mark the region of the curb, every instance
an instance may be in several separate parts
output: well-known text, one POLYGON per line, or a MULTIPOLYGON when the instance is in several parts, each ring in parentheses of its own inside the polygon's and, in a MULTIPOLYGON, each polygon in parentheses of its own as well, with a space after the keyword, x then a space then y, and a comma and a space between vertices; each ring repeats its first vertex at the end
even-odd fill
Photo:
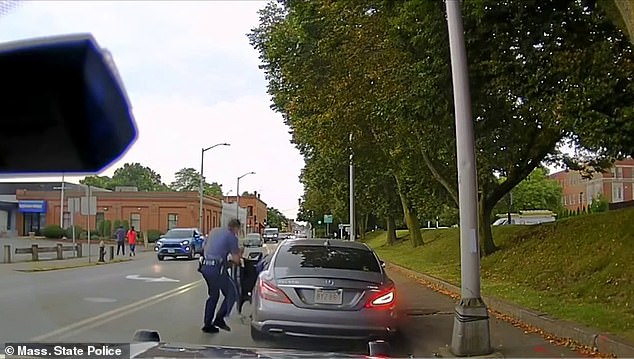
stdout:
MULTIPOLYGON (((554 318, 545 313, 529 310, 499 299, 487 296, 481 296, 489 309, 508 316, 521 322, 540 329, 553 336, 561 338, 568 338, 581 345, 592 348, 601 353, 610 354, 620 357, 627 358, 634 358, 634 346, 608 333, 603 332, 571 322, 554 318)), ((390 268, 423 281, 431 284, 432 288, 435 287, 450 293, 443 293, 454 297, 461 292, 461 288, 437 278, 417 272, 393 263, 387 263, 390 268)))
POLYGON ((41 267, 22 269, 14 269, 15 271, 22 272, 32 273, 33 272, 42 272, 58 270, 70 269, 94 266, 108 265, 111 264, 122 263, 131 261, 131 259, 123 259, 114 261, 106 262, 100 262, 82 263, 70 264, 65 266, 45 267, 41 267))

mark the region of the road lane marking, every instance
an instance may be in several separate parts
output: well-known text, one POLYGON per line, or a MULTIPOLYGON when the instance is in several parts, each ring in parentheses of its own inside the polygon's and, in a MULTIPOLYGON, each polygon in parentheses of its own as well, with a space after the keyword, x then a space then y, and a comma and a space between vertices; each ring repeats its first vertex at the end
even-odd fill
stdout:
POLYGON ((155 295, 138 301, 89 318, 84 319, 80 321, 33 338, 29 340, 33 342, 38 342, 58 336, 67 337, 69 333, 72 334, 83 331, 88 328, 93 328, 125 315, 144 308, 144 304, 152 304, 157 303, 177 295, 179 295, 197 287, 203 283, 203 280, 196 281, 155 295))
POLYGON ((181 280, 168 278, 163 276, 159 278, 151 277, 143 277, 139 275, 128 275, 124 278, 128 279, 137 280, 141 280, 145 282, 181 282, 179 281, 181 280))
MULTIPOLYGON (((63 334, 59 339, 64 339, 68 338, 73 337, 86 331, 86 330, 93 329, 100 326, 117 319, 128 315, 133 313, 141 309, 141 306, 136 308, 131 308, 125 311, 116 313, 109 317, 104 319, 82 327, 76 330, 63 334)), ((156 304, 171 298, 185 293, 197 287, 197 285, 182 289, 179 291, 160 298, 153 301, 150 305, 156 304)))
POLYGON ((112 298, 94 297, 87 297, 83 298, 83 299, 90 302, 103 303, 112 303, 117 301, 116 299, 112 298))

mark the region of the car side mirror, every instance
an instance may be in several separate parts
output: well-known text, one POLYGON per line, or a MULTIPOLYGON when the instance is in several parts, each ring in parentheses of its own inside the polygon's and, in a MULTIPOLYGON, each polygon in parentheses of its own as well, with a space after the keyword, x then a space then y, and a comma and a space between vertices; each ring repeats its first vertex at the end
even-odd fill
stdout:
POLYGON ((382 268, 385 268, 386 266, 385 262, 382 260, 380 260, 380 264, 382 268))
POLYGON ((164 238, 164 235, 162 234, 158 237, 160 238, 164 238))

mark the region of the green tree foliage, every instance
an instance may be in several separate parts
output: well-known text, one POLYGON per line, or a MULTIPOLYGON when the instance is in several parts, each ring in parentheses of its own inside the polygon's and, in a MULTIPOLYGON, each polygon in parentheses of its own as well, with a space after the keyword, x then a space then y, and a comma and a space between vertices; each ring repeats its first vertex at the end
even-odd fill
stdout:
MULTIPOLYGON (((380 212, 377 201, 387 201, 379 184, 391 177, 415 246, 422 243, 417 219, 439 214, 443 203, 457 205, 457 180, 452 86, 444 3, 424 0, 381 2, 370 5, 354 1, 325 2, 310 0, 299 2, 271 2, 262 10, 260 25, 250 35, 251 43, 260 52, 274 108, 282 113, 293 134, 293 140, 306 159, 306 167, 302 177, 306 190, 304 213, 319 213, 314 206, 327 206, 335 212, 340 211, 345 203, 347 161, 350 150, 360 171, 357 175, 359 214, 380 212)), ((618 156, 632 152, 634 127, 633 110, 633 57, 629 42, 600 11, 589 12, 576 0, 475 0, 462 3, 472 93, 480 199, 480 235, 485 255, 496 250, 489 223, 497 203, 545 161, 562 159, 556 148, 564 141, 603 157, 618 156)))
POLYGON ((526 178, 521 182, 508 194, 498 203, 494 212, 497 213, 507 213, 509 209, 513 212, 524 210, 549 210, 559 214, 562 209, 562 196, 563 190, 560 184, 555 180, 549 178, 547 169, 542 167, 538 167, 526 178))
POLYGON ((89 185, 107 189, 113 190, 118 186, 134 186, 140 191, 170 191, 169 187, 162 182, 160 175, 149 167, 143 166, 139 163, 125 163, 123 166, 117 169, 112 177, 102 176, 88 176, 79 182, 82 184, 89 185))
MULTIPOLYGON (((200 173, 193 168, 184 168, 175 173, 175 180, 170 184, 169 188, 174 191, 179 191, 198 192, 200 187, 200 173)), ((206 196, 223 196, 222 186, 216 182, 210 183, 206 182, 203 177, 203 191, 206 196)))
POLYGON ((279 210, 275 208, 269 207, 267 210, 267 227, 278 228, 282 231, 286 231, 288 220, 279 210))

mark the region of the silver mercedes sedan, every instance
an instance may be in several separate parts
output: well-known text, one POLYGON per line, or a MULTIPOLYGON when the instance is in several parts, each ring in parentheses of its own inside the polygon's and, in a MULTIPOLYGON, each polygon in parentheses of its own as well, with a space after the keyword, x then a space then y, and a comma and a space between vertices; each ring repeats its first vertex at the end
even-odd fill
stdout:
POLYGON ((314 337, 344 339, 389 339, 397 330, 397 319, 395 284, 388 276, 375 252, 363 243, 338 240, 291 239, 281 242, 267 266, 259 275, 252 297, 253 307, 251 326, 252 340, 261 341, 276 336, 314 337))

